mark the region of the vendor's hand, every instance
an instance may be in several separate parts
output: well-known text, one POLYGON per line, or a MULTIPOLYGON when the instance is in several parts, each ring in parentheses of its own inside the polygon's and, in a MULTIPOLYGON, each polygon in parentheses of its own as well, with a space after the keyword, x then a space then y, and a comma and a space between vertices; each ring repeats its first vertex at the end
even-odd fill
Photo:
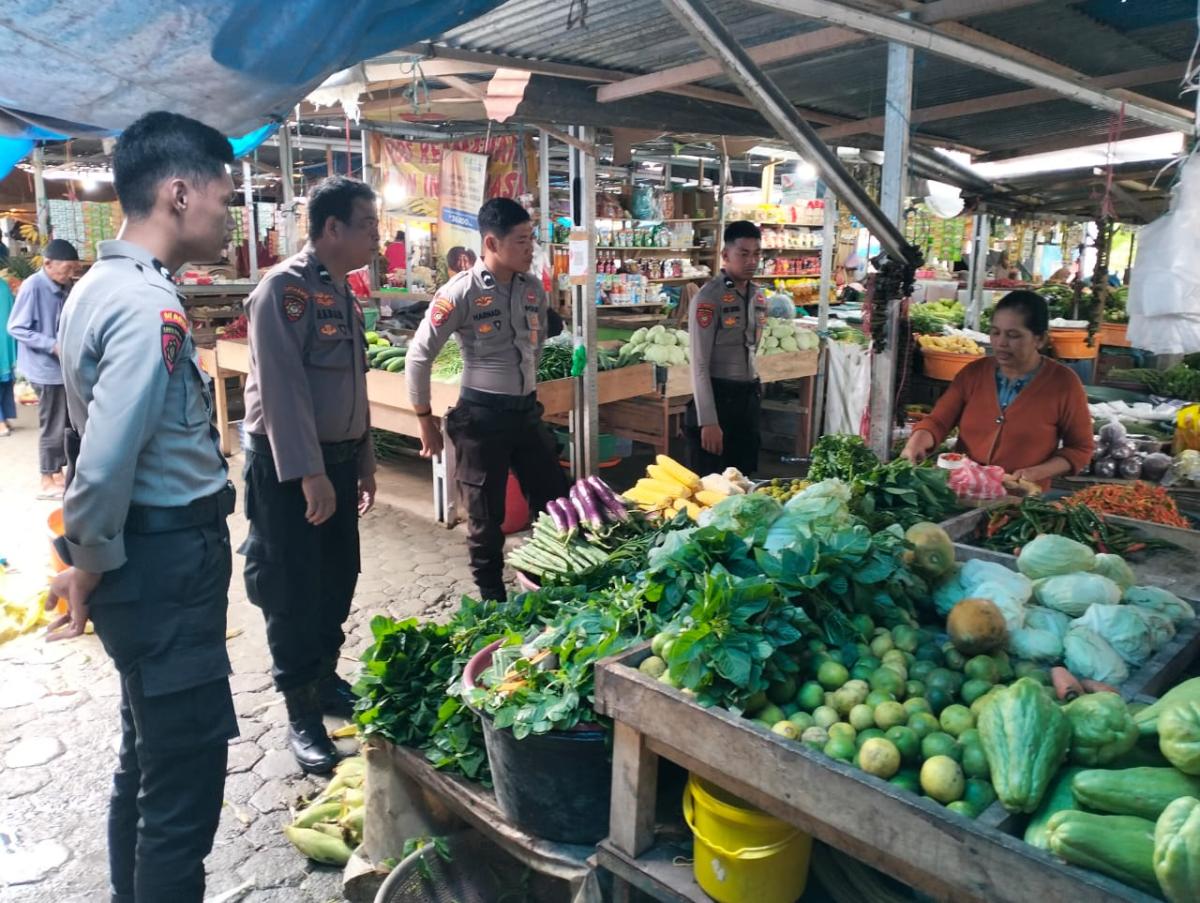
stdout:
POLYGON ((1021 468, 1012 473, 1012 477, 1017 480, 1021 480, 1036 484, 1040 484, 1045 478, 1041 468, 1036 466, 1035 467, 1021 468))
POLYGON ((719 425, 714 424, 701 427, 701 445, 703 450, 710 454, 720 456, 723 452, 723 431, 719 425))
POLYGON ((360 478, 358 482, 359 501, 358 508, 358 512, 360 516, 364 515, 371 510, 374 504, 377 489, 375 475, 372 473, 360 478))
POLYGON ((59 598, 68 602, 68 612, 48 625, 46 635, 47 641, 52 642, 73 638, 83 634, 88 620, 89 611, 88 602, 90 595, 100 581, 102 574, 84 571, 72 566, 56 575, 51 581, 44 607, 47 612, 56 609, 59 598))
POLYGON ((932 435, 924 430, 917 430, 910 437, 900 455, 915 465, 921 464, 926 458, 934 444, 932 435))
POLYGON ((302 478, 302 489, 307 505, 305 516, 306 521, 314 526, 320 525, 332 517, 336 509, 336 497, 334 489, 329 479, 325 473, 308 475, 302 478))
POLYGON ((421 416, 419 420, 420 439, 422 444, 420 455, 425 458, 431 458, 441 454, 443 450, 443 439, 439 421, 431 416, 421 416))

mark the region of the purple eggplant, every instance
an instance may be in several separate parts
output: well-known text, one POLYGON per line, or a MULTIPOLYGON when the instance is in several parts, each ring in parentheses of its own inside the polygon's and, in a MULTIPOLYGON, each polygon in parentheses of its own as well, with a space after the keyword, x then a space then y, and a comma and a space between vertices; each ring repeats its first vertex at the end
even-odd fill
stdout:
POLYGON ((567 524, 568 531, 572 531, 578 528, 580 524, 580 520, 578 515, 571 502, 568 498, 560 498, 551 503, 557 505, 563 516, 567 524))
POLYGON ((597 500, 599 501, 603 509, 610 515, 610 519, 621 521, 628 519, 628 509, 611 488, 599 476, 587 476, 587 482, 597 500))
POLYGON ((594 525, 584 497, 577 484, 573 484, 570 488, 568 496, 580 521, 580 526, 594 527, 594 525))
POLYGON ((587 519, 594 530, 601 530, 605 527, 604 507, 599 501, 597 497, 586 478, 580 478, 575 484, 573 488, 577 494, 587 514, 587 519))
POLYGON ((561 533, 567 533, 570 528, 568 521, 565 514, 562 510, 558 500, 551 500, 546 505, 546 511, 552 520, 557 530, 561 533))

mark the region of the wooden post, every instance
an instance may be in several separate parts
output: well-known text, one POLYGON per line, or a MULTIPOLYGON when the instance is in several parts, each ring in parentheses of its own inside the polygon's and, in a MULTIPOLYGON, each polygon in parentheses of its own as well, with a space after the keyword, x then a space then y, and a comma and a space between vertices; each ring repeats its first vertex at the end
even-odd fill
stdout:
POLYGON ((618 848, 635 859, 654 844, 655 810, 658 758, 647 746, 645 736, 621 721, 615 721, 613 744, 613 776, 610 815, 610 841, 618 848))

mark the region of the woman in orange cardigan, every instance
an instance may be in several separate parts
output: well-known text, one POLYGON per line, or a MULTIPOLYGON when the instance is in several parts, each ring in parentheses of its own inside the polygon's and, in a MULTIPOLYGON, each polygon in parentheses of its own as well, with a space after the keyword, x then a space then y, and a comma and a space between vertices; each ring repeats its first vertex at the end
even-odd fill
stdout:
POLYGON ((902 455, 918 464, 957 426, 959 433, 956 449, 980 464, 996 464, 1013 476, 1047 487, 1055 476, 1077 473, 1090 461, 1094 443, 1091 418, 1083 386, 1074 371, 1041 355, 1047 339, 1049 316, 1045 300, 1035 292, 1014 290, 998 302, 992 316, 991 339, 994 356, 975 361, 960 371, 929 415, 916 425, 902 455))

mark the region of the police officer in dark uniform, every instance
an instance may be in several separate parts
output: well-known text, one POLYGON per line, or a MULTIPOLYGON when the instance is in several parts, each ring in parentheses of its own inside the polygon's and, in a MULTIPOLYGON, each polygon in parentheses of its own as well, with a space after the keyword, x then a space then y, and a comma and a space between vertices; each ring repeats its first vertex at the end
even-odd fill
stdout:
POLYGON ((763 291, 752 282, 761 258, 761 232, 754 223, 742 220, 729 223, 723 233, 722 272, 705 284, 692 301, 688 326, 693 394, 685 420, 691 468, 700 473, 718 473, 731 466, 749 475, 757 471, 760 446, 761 389, 754 359, 767 317, 767 304, 763 291))
POLYGON ((246 511, 251 530, 240 551, 246 556, 245 579, 249 599, 264 612, 276 688, 284 695, 289 719, 289 745, 303 771, 314 773, 330 772, 339 757, 322 721, 322 714, 352 715, 354 696, 336 669, 344 637, 342 626, 349 613, 360 569, 358 518, 372 507, 375 494, 375 462, 369 431, 363 314, 347 283, 345 274, 368 264, 379 241, 374 192, 363 183, 335 175, 318 184, 308 199, 309 242, 302 251, 272 269, 246 301, 251 362, 245 391, 246 511))
POLYGON ((205 893, 204 856, 210 851, 222 804, 228 741, 238 733, 228 678, 226 615, 231 555, 226 519, 235 502, 215 429, 208 380, 199 368, 188 321, 170 275, 186 261, 216 259, 232 226, 227 207, 236 195, 227 165, 232 161, 231 145, 220 133, 192 119, 162 112, 148 114, 125 130, 114 151, 114 186, 127 219, 118 240, 100 242, 98 261, 72 291, 61 318, 59 341, 69 416, 68 474, 60 555, 73 566, 52 580, 47 607, 65 597, 70 612, 50 625, 51 640, 80 635, 89 617, 120 676, 122 738, 109 813, 108 844, 113 903, 200 903, 205 893))
POLYGON ((460 341, 464 365, 459 403, 446 413, 446 432, 454 446, 456 476, 468 516, 468 546, 471 569, 482 599, 501 600, 507 597, 503 581, 503 524, 508 470, 513 469, 533 512, 541 510, 549 500, 565 495, 570 486, 558 462, 557 443, 541 419, 542 407, 536 398, 536 371, 548 328, 548 301, 539 281, 528 273, 533 258, 533 230, 529 215, 516 201, 496 197, 483 205, 477 217, 484 253, 472 268, 458 274, 437 292, 409 348, 405 368, 411 402, 420 419, 422 455, 430 457, 442 451, 441 429, 430 408, 430 366, 451 335, 460 341))

